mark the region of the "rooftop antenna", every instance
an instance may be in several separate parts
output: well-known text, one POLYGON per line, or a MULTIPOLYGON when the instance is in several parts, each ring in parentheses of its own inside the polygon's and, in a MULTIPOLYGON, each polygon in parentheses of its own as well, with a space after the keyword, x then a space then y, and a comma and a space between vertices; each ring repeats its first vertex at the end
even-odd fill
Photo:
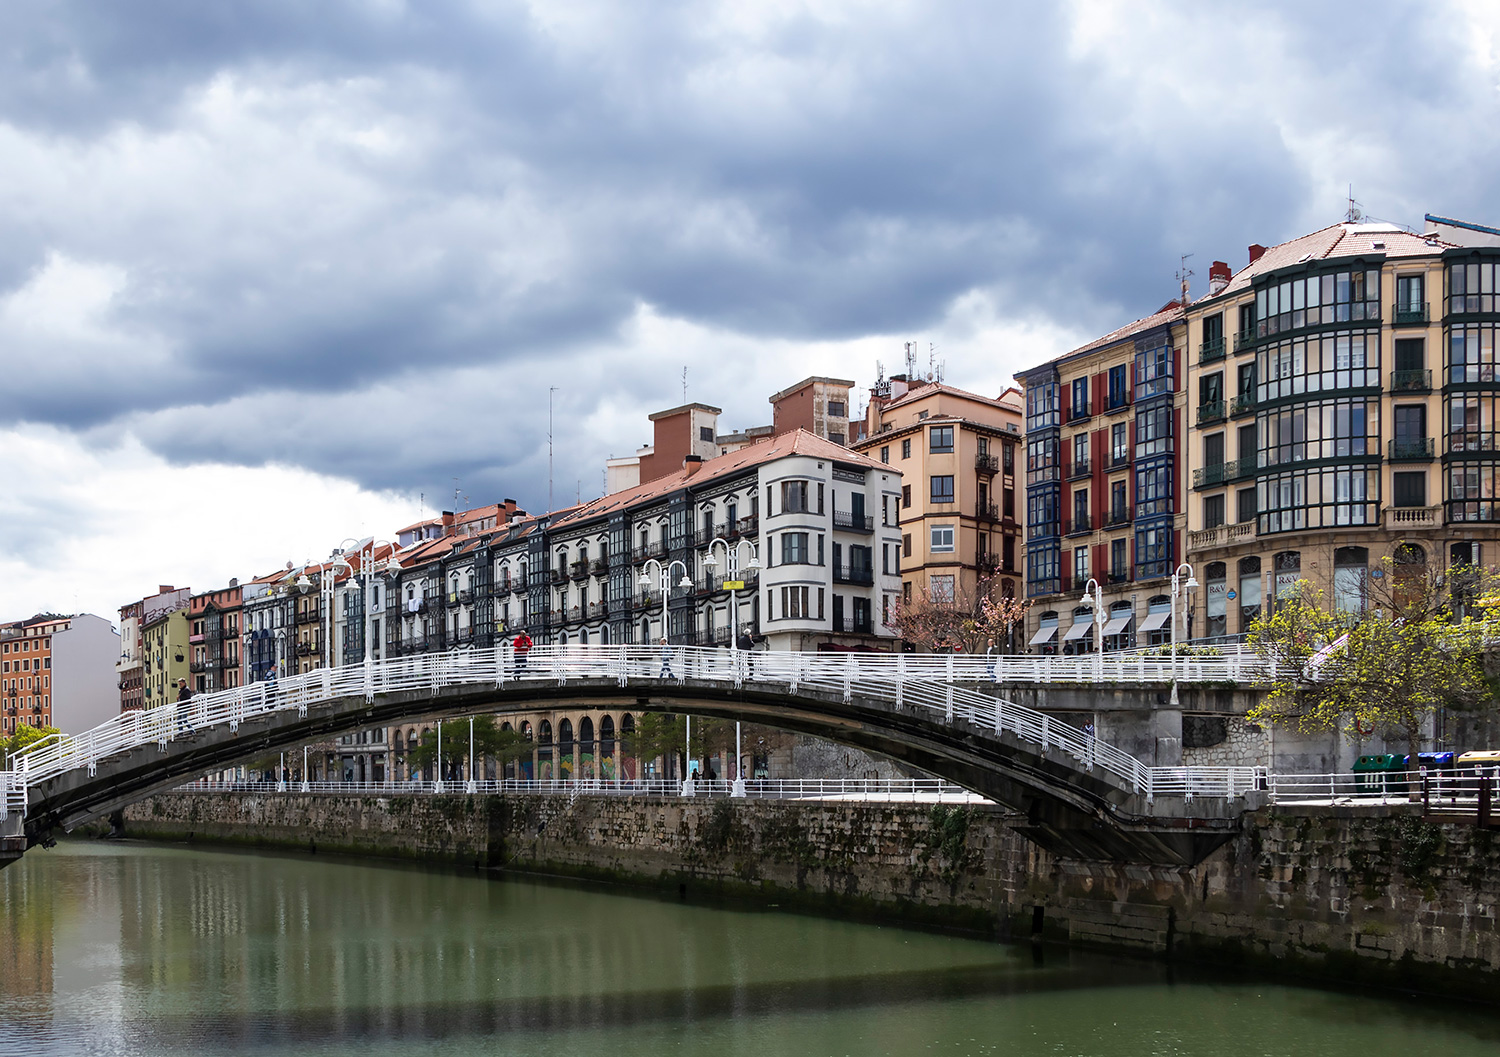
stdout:
POLYGON ((929 341, 929 363, 927 375, 927 381, 930 382, 934 381, 935 373, 934 369, 935 349, 935 344, 929 341))
POLYGON ((687 403, 688 388, 687 381, 688 367, 685 365, 682 370, 682 398, 684 403, 687 403))
POLYGON ((548 484, 549 488, 548 501, 548 509, 549 515, 554 508, 553 503, 553 413, 554 395, 559 387, 549 387, 549 417, 548 440, 548 484))
POLYGON ((456 514, 460 509, 460 497, 459 478, 455 476, 451 479, 455 482, 454 495, 454 509, 456 514))
POLYGON ((1185 309, 1189 302, 1190 279, 1195 273, 1187 267, 1186 262, 1194 253, 1188 253, 1180 255, 1180 267, 1176 277, 1179 283, 1180 291, 1180 303, 1185 309))
POLYGON ((906 375, 909 383, 914 383, 916 378, 916 342, 905 342, 906 375))
POLYGON ((1348 199, 1348 208, 1346 214, 1345 221, 1349 223, 1357 223, 1363 220, 1364 216, 1352 194, 1352 182, 1349 186, 1348 199))

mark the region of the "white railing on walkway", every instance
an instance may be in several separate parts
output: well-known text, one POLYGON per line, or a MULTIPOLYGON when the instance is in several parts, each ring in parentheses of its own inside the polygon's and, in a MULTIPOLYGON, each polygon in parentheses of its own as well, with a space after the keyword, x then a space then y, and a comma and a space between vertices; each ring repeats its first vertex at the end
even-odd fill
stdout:
POLYGON ((1497 795, 1496 813, 1500 813, 1500 779, 1491 768, 1485 768, 1483 776, 1470 771, 1444 771, 1341 773, 1292 775, 1270 774, 1266 776, 1268 802, 1274 805, 1325 805, 1350 803, 1397 804, 1410 803, 1415 796, 1434 808, 1450 805, 1474 807, 1479 799, 1479 782, 1484 779, 1497 795))
POLYGON ((24 816, 27 805, 27 791, 26 786, 19 772, 0 771, 0 821, 7 819, 12 812, 24 816))
MULTIPOLYGON (((550 780, 503 779, 439 782, 422 780, 371 782, 242 780, 238 781, 199 780, 180 785, 175 792, 302 793, 387 796, 396 795, 429 795, 447 793, 618 796, 684 796, 723 798, 733 796, 734 782, 722 779, 694 779, 688 789, 677 779, 650 778, 618 781, 605 779, 550 780)), ((986 803, 990 802, 963 787, 937 779, 747 779, 743 786, 747 799, 986 803)))
MULTIPOLYGON (((1040 681, 1096 681, 1102 671, 1105 681, 1161 681, 1170 677, 1172 658, 1133 653, 1118 659, 1060 658, 1051 669, 1037 658, 997 658, 993 674, 985 657, 730 651, 720 648, 624 646, 555 646, 534 648, 523 658, 504 646, 486 650, 462 650, 317 670, 301 675, 195 696, 188 701, 123 713, 80 735, 53 735, 11 758, 21 786, 30 788, 68 771, 86 768, 92 776, 100 760, 153 742, 162 749, 201 728, 225 725, 235 731, 246 719, 295 709, 304 716, 310 706, 333 698, 416 691, 438 696, 444 688, 538 684, 560 686, 585 679, 648 688, 692 680, 742 685, 760 683, 841 695, 844 701, 873 700, 951 723, 959 719, 999 734, 1007 732, 1040 753, 1070 760, 1150 799, 1156 795, 1234 796, 1254 783, 1253 769, 1167 769, 1158 787, 1156 770, 1121 750, 1038 711, 996 697, 1006 681, 1020 680, 1022 673, 1053 673, 1040 681)), ((1214 682, 1241 682, 1262 677, 1266 668, 1255 658, 1234 650, 1217 656, 1178 657, 1176 671, 1184 679, 1214 682)))

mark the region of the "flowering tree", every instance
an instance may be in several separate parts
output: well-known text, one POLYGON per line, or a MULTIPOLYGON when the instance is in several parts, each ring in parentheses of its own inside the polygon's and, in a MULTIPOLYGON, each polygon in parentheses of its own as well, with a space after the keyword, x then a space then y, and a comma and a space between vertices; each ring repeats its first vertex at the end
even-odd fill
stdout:
POLYGON ((992 640, 997 650, 1010 651, 1010 629, 1022 623, 1031 603, 1010 597, 993 598, 991 592, 992 578, 987 577, 979 580, 972 595, 957 591, 952 598, 929 599, 893 606, 888 624, 904 639, 928 650, 958 649, 968 653, 983 654, 992 640))

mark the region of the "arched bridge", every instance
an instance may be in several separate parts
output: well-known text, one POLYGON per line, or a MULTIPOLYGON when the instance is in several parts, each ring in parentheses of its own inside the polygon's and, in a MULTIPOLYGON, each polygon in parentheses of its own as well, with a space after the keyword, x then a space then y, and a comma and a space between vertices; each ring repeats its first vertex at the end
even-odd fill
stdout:
MULTIPOLYGON (((739 718, 822 737, 898 759, 968 788, 1024 815, 1023 833, 1058 854, 1095 859, 1174 864, 1193 864, 1235 833, 1242 812, 1256 800, 1257 772, 1251 768, 1156 768, 1043 713, 1004 701, 1002 684, 983 658, 856 654, 750 653, 719 649, 673 648, 665 662, 659 646, 538 646, 522 664, 507 648, 415 656, 393 661, 318 670, 296 677, 196 696, 191 701, 123 714, 80 736, 56 736, 15 757, 12 770, 0 773, 0 804, 12 842, 25 848, 190 778, 257 756, 361 729, 414 719, 578 707, 615 707, 739 718)), ((1226 682, 1242 675, 1227 669, 1197 675, 1226 682)))

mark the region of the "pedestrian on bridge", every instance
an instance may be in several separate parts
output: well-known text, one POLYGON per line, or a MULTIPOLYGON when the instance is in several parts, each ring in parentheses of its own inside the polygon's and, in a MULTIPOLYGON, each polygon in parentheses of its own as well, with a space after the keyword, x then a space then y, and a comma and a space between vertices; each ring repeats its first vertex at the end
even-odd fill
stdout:
POLYGON ((986 657, 988 678, 992 683, 996 681, 996 650, 994 638, 987 639, 986 657))
POLYGON ((527 657, 534 644, 534 642, 524 629, 514 638, 512 645, 517 670, 525 670, 527 666, 527 657))
POLYGON ((193 728, 188 719, 186 706, 194 695, 185 678, 179 678, 178 683, 177 707, 176 725, 177 733, 192 732, 193 728))
POLYGON ((661 640, 661 665, 660 678, 676 678, 673 673, 671 665, 672 661, 672 651, 667 637, 663 636, 661 640))

